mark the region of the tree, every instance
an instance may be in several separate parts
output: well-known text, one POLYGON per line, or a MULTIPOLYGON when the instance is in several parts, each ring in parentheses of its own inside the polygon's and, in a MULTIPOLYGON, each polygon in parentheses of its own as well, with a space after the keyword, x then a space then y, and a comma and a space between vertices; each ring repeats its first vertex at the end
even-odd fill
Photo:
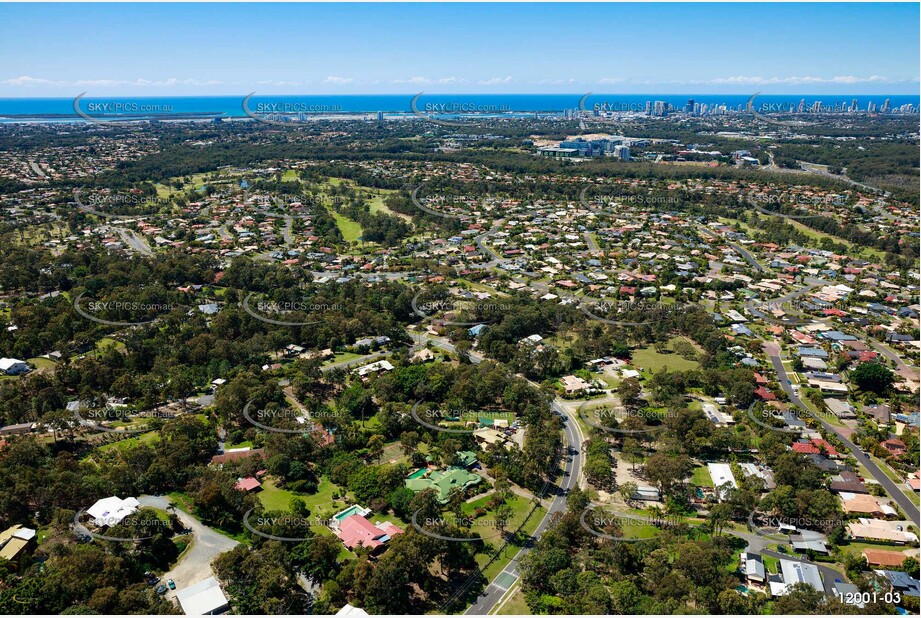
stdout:
POLYGON ((632 500, 634 495, 638 488, 638 486, 635 482, 628 482, 621 484, 619 488, 619 493, 623 499, 625 503, 629 505, 632 500))
POLYGON ((384 447, 386 443, 386 439, 381 434, 373 434, 368 440, 367 446, 370 459, 379 461, 384 451, 384 447))
POLYGON ((636 378, 626 378, 618 387, 618 394, 625 406, 630 407, 634 405, 642 390, 642 388, 639 382, 636 378))
POLYGON ((513 510, 510 504, 504 503, 494 510, 495 526, 500 533, 500 537, 504 538, 508 524, 513 514, 513 510))
POLYGON ((868 391, 881 395, 886 393, 895 381, 894 374, 890 369, 879 363, 873 362, 864 362, 849 372, 850 381, 863 391, 868 391))

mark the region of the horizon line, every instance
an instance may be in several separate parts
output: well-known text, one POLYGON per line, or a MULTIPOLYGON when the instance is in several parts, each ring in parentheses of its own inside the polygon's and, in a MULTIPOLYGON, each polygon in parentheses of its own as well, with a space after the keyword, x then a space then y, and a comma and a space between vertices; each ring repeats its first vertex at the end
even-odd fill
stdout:
POLYGON ((170 97, 177 98, 244 97, 251 95, 255 97, 286 96, 330 96, 353 97, 376 96, 538 96, 572 96, 576 97, 589 96, 595 97, 602 96, 747 96, 796 96, 801 97, 816 96, 825 97, 838 96, 847 97, 876 96, 921 97, 921 90, 917 93, 899 93, 891 92, 869 93, 800 93, 792 92, 782 93, 750 92, 746 91, 740 92, 711 93, 701 92, 677 92, 661 93, 639 92, 606 93, 602 92, 510 92, 497 93, 493 92, 396 92, 334 93, 265 93, 255 92, 243 94, 148 94, 141 95, 121 94, 106 94, 92 95, 87 91, 83 93, 72 96, 0 96, 0 100, 9 100, 36 99, 68 101, 78 97, 85 99, 105 97, 121 97, 138 99, 170 97))

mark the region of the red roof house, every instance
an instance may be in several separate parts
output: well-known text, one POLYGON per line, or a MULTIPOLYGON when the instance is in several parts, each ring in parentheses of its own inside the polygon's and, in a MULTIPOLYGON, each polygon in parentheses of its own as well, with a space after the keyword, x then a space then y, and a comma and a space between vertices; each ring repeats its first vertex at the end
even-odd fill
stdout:
POLYGON ((761 398, 766 401, 772 401, 776 400, 776 396, 769 390, 764 386, 760 386, 759 388, 755 389, 754 393, 761 398))
POLYGON ((350 550, 360 545, 373 549, 378 548, 391 539, 394 535, 404 533, 402 529, 389 522, 374 524, 361 515, 356 514, 348 517, 339 524, 339 528, 336 532, 337 535, 350 550))
POLYGON ((796 442, 791 445, 794 452, 805 454, 818 454, 824 451, 827 455, 835 457, 839 455, 836 450, 830 443, 822 439, 814 439, 809 442, 796 442))
POLYGON ((252 477, 240 478, 235 485, 235 489, 248 492, 261 488, 261 483, 256 478, 252 477))
POLYGON ((880 445, 893 456, 899 456, 904 454, 908 451, 905 443, 898 439, 892 439, 881 442, 880 445))

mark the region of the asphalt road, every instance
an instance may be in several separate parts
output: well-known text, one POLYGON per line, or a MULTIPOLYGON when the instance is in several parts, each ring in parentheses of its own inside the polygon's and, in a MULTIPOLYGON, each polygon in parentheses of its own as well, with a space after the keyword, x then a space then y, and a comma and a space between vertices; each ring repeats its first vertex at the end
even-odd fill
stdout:
POLYGON ((736 243, 728 242, 727 244, 731 247, 737 252, 757 270, 760 272, 766 272, 764 267, 752 256, 752 254, 737 244, 736 243))
MULTIPOLYGON (((532 545, 549 526, 555 514, 566 510, 566 499, 569 492, 580 480, 582 473, 582 461, 584 457, 582 450, 583 435, 577 421, 558 401, 553 401, 552 410, 564 419, 563 457, 563 472, 558 491, 550 496, 551 502, 543 519, 532 534, 531 539, 515 556, 495 579, 487 587, 465 613, 473 615, 484 615, 490 613, 503 596, 517 581, 520 576, 518 569, 519 562, 530 550, 532 545), (575 449, 575 454, 568 453, 570 448, 575 449)), ((419 335, 419 341, 430 341, 437 347, 452 352, 456 352, 455 347, 444 339, 427 335, 419 335)), ((472 363, 478 364, 483 360, 482 356, 472 352, 468 355, 472 363)))
POLYGON ((555 400, 552 410, 564 418, 563 473, 558 491, 552 496, 552 500, 544 517, 531 536, 531 541, 522 548, 465 613, 475 615, 485 615, 490 613, 503 596, 517 581, 520 576, 518 566, 521 560, 531 549, 531 543, 536 541, 549 526, 555 514, 566 511, 566 499, 569 492, 576 484, 580 478, 583 455, 579 438, 580 432, 576 422, 555 400), (578 451, 573 456, 567 452, 570 447, 578 451))
MULTIPOLYGON (((847 438, 839 433, 835 427, 820 417, 815 417, 825 430, 834 433, 851 453, 867 470, 901 508, 906 517, 917 524, 921 521, 921 512, 892 480, 869 458, 865 457, 861 449, 847 438)), ((792 388, 785 369, 779 356, 780 350, 777 343, 765 343, 765 350, 768 354, 776 374, 782 387, 789 397, 790 401, 799 406, 804 410, 809 410, 792 388)))

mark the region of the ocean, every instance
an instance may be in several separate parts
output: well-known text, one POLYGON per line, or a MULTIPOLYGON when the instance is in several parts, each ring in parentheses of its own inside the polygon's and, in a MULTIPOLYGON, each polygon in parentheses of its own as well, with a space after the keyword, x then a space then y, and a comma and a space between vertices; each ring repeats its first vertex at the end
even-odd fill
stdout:
MULTIPOLYGON (((419 112, 447 118, 473 113, 489 115, 524 116, 535 113, 562 114, 567 110, 579 109, 584 94, 424 94, 414 102, 419 112)), ((80 111, 94 118, 110 118, 116 115, 126 115, 136 118, 176 117, 184 115, 201 115, 207 117, 242 118, 247 116, 243 106, 245 96, 163 97, 82 97, 78 104, 80 111)), ((317 115, 374 113, 382 112, 390 118, 413 114, 414 95, 257 95, 247 101, 248 110, 261 115, 271 113, 317 115)), ((590 94, 583 103, 585 110, 644 111, 648 102, 663 101, 680 110, 690 101, 710 107, 723 106, 732 109, 743 109, 752 95, 638 94, 590 94)), ((911 103, 917 112, 920 103, 918 95, 758 95, 753 104, 761 112, 786 111, 804 101, 808 110, 816 101, 826 110, 841 105, 850 106, 855 98, 859 111, 866 111, 870 102, 880 108, 888 98, 891 109, 911 103)), ((0 122, 57 122, 86 121, 74 111, 74 98, 1 98, 0 103, 0 122)))

